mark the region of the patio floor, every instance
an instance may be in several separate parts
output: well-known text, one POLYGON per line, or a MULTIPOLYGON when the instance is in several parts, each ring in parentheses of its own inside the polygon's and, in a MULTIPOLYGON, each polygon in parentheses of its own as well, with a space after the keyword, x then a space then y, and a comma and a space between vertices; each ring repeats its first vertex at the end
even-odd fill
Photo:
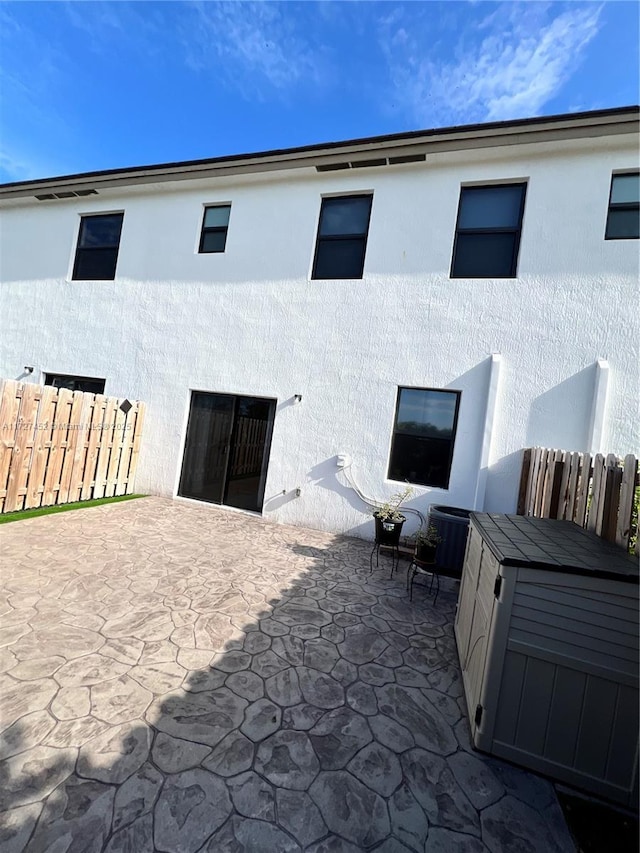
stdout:
POLYGON ((443 593, 434 607, 426 589, 416 587, 413 604, 407 599, 404 568, 390 580, 388 557, 369 575, 370 544, 306 529, 274 525, 241 514, 154 497, 24 521, 3 527, 0 603, 0 847, 4 853, 23 851, 218 853, 226 851, 265 853, 362 851, 450 853, 550 853, 575 850, 550 782, 471 750, 452 626, 455 595, 443 593))

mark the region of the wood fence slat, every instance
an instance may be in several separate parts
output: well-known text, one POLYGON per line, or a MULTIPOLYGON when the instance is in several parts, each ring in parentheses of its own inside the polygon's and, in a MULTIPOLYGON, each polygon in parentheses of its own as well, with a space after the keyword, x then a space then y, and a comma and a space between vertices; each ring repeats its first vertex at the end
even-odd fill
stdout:
POLYGON ((106 399, 104 395, 95 395, 93 408, 92 410, 87 452, 81 495, 81 500, 87 500, 94 496, 93 491, 96 475, 99 449, 101 445, 101 437, 106 405, 106 399))
POLYGON ((539 475, 539 489, 537 499, 537 513, 539 517, 544 517, 545 500, 549 484, 550 470, 550 462, 553 455, 553 451, 545 449, 542 456, 541 469, 539 475))
POLYGON ((82 392, 76 391, 72 393, 72 399, 69 422, 69 431, 67 437, 67 446, 61 471, 58 495, 56 503, 66 503, 73 499, 69 497, 71 487, 71 477, 73 469, 78 438, 79 428, 84 396, 82 392))
POLYGON ((554 489, 555 488, 556 462, 561 451, 550 450, 547 457, 547 462, 545 476, 545 490, 541 509, 542 517, 548 518, 552 517, 552 504, 554 489))
POLYGON ((613 464, 608 464, 606 470, 606 477, 604 493, 604 500, 601 535, 606 541, 615 542, 619 507, 620 489, 622 478, 623 469, 617 465, 618 460, 614 457, 613 464))
POLYGON ((587 513, 587 529, 592 532, 597 532, 599 518, 601 520, 601 509, 603 497, 602 493, 603 489, 604 469, 605 460, 603 454, 596 454, 593 464, 593 471, 591 501, 587 513))
POLYGON ((116 479, 116 485, 115 494, 119 496, 126 493, 128 474, 130 468, 133 440, 135 425, 135 409, 132 407, 125 417, 124 429, 121 454, 116 479))
POLYGON ((137 407, 134 438, 130 464, 129 475, 127 479, 127 483, 126 494, 132 494, 134 482, 138 462, 142 432, 146 410, 145 403, 138 402, 137 407))
POLYGON ((9 512, 23 509, 24 500, 31 461, 32 450, 26 446, 33 441, 33 436, 40 397, 40 386, 31 383, 27 383, 22 386, 20 405, 17 421, 14 443, 11 454, 11 458, 4 505, 4 511, 9 512))
POLYGON ((521 474, 518 493, 517 506, 517 515, 524 515, 526 511, 526 501, 532 457, 532 448, 524 449, 521 470, 521 474))
POLYGON ((567 493, 564 517, 567 520, 574 521, 575 515, 577 493, 579 478, 581 455, 577 451, 571 454, 569 477, 567 487, 567 493))
POLYGON ((67 435, 70 416, 70 406, 72 402, 72 391, 60 387, 57 392, 54 427, 52 433, 52 440, 47 471, 45 477, 42 505, 53 505, 58 502, 60 478, 67 446, 67 435))
POLYGON ((582 453, 581 458, 579 481, 579 490, 574 521, 585 528, 586 520, 586 515, 589 501, 590 489, 592 474, 592 462, 590 453, 582 453))
POLYGON ((636 484, 638 469, 638 461, 632 453, 624 457, 622 475, 620 490, 620 498, 615 540, 618 545, 627 548, 631 532, 631 522, 632 516, 634 495, 636 484))
POLYGON ((115 495, 117 482, 117 476, 122 448, 123 430, 125 422, 125 415, 120 406, 122 400, 118 400, 115 412, 111 443, 112 443, 111 453, 107 470, 106 477, 105 497, 111 497, 115 495))
POLYGON ((84 469, 87 456, 87 446, 92 410, 94 402, 94 395, 85 391, 82 395, 82 401, 77 428, 76 441, 73 454, 73 460, 70 478, 69 497, 69 502, 79 501, 82 492, 84 469))
POLYGON ((107 398, 104 414, 103 426, 101 434, 101 440, 97 463, 94 490, 94 498, 100 498, 105 497, 106 493, 107 479, 107 473, 113 436, 113 429, 115 417, 115 410, 117 402, 114 398, 107 398))
POLYGON ((13 448, 15 441, 15 425, 17 421, 20 399, 18 395, 19 383, 13 380, 2 380, 0 406, 0 496, 0 510, 5 511, 5 499, 13 448))
POLYGON ((565 465, 567 461, 567 454, 562 451, 558 451, 554 462, 553 475, 553 483, 551 493, 548 517, 555 519, 559 517, 562 484, 564 475, 565 465))
POLYGON ((25 508, 36 508, 41 505, 44 494, 44 478, 49 458, 55 413, 55 407, 56 389, 51 386, 44 386, 38 411, 34 442, 34 448, 27 486, 27 492, 24 504, 25 508))

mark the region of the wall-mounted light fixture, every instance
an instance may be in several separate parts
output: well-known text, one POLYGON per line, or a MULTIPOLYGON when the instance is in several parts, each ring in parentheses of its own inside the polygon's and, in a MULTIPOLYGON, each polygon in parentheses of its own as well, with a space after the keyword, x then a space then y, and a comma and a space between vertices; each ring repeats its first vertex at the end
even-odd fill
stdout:
POLYGON ((29 374, 32 374, 34 370, 34 367, 32 366, 24 366, 24 371, 29 374))
POLYGON ((294 397, 294 402, 296 403, 300 403, 302 400, 302 395, 300 394, 295 394, 294 397))

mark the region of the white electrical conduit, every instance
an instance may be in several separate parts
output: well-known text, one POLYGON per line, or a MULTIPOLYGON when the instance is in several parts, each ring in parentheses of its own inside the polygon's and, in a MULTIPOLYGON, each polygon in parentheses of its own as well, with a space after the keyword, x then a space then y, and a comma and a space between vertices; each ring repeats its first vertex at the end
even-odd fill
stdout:
MULTIPOLYGON (((352 464, 352 458, 347 454, 339 454, 337 458, 337 465, 339 470, 342 471, 348 486, 353 489, 360 499, 366 504, 373 509, 378 509, 383 506, 383 502, 372 499, 364 495, 355 482, 350 471, 352 464)), ((425 524, 425 516, 418 510, 410 507, 402 506, 400 511, 403 513, 411 513, 419 517, 421 526, 425 524)))

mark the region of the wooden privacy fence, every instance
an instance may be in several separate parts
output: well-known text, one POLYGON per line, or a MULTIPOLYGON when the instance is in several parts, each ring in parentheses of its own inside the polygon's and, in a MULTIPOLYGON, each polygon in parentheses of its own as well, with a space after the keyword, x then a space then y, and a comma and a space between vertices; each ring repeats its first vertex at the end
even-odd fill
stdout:
POLYGON ((42 506, 128 494, 132 492, 140 445, 144 413, 144 403, 10 380, 0 380, 0 512, 8 512, 42 506))
POLYGON ((633 533, 632 524, 634 492, 638 484, 638 459, 633 455, 628 455, 622 460, 612 454, 605 455, 574 452, 543 448, 529 448, 524 451, 517 511, 520 515, 570 520, 606 539, 626 548, 633 533))

